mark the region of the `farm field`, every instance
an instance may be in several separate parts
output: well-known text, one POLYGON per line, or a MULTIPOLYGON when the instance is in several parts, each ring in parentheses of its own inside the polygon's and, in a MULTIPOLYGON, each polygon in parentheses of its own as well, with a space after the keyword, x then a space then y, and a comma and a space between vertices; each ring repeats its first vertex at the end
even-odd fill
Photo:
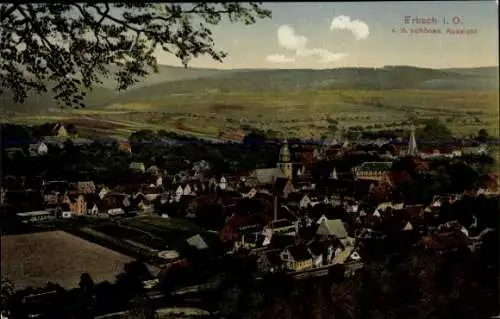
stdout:
POLYGON ((368 91, 356 90, 304 90, 284 92, 247 92, 182 94, 170 94, 148 101, 134 101, 110 104, 102 107, 75 110, 67 112, 41 116, 15 115, 8 121, 27 124, 61 121, 75 124, 81 137, 110 136, 126 139, 132 132, 140 129, 165 130, 202 137, 217 137, 221 129, 239 129, 243 124, 267 130, 271 129, 279 132, 304 138, 318 138, 328 132, 328 119, 336 119, 341 127, 362 126, 372 130, 375 123, 387 128, 401 128, 401 122, 408 120, 409 114, 416 114, 418 118, 439 118, 448 125, 457 136, 476 134, 479 129, 485 128, 493 135, 498 135, 498 92, 482 92, 399 90, 368 91))
POLYGON ((60 284, 67 289, 77 287, 82 273, 88 272, 93 280, 97 283, 107 280, 113 282, 116 276, 123 271, 123 266, 134 259, 72 235, 63 231, 49 231, 45 232, 17 235, 1 236, 2 256, 2 276, 8 277, 18 290, 31 286, 35 287, 44 286, 48 281, 60 284), (44 266, 40 267, 41 262, 44 266))
POLYGON ((165 248, 166 244, 164 240, 142 231, 136 229, 115 224, 116 223, 110 223, 93 227, 93 229, 115 238, 129 242, 140 244, 155 250, 162 250, 165 248))
POLYGON ((167 245, 174 244, 201 231, 197 226, 191 224, 187 221, 169 218, 155 217, 151 217, 134 217, 121 220, 118 223, 119 225, 136 229, 149 234, 157 238, 160 238, 165 241, 167 245))

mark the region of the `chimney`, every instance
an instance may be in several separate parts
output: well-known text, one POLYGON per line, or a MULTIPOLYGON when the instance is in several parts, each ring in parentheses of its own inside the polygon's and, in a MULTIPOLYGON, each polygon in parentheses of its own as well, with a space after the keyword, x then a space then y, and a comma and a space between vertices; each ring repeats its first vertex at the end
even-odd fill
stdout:
POLYGON ((273 208, 274 214, 274 220, 275 222, 278 218, 278 197, 275 193, 274 198, 274 210, 273 208))

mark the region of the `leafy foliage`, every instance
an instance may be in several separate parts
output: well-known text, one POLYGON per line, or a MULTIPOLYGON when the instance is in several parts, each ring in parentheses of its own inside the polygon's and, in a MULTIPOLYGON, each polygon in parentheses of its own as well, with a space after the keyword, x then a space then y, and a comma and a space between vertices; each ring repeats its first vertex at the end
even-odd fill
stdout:
POLYGON ((154 52, 158 48, 173 54, 186 66, 191 59, 204 54, 221 63, 226 56, 226 52, 216 49, 210 26, 218 25, 225 17, 236 24, 242 22, 248 25, 255 23, 257 19, 270 17, 270 12, 257 3, 225 3, 159 4, 148 3, 82 4, 73 3, 69 4, 1 4, 0 9, 0 54, 2 58, 0 65, 0 89, 12 91, 15 102, 23 102, 31 90, 40 93, 46 92, 49 83, 57 101, 65 106, 84 106, 83 101, 85 92, 101 82, 99 75, 110 76, 109 65, 118 66, 112 74, 116 79, 120 90, 126 89, 139 80, 137 79, 159 69, 154 52))
POLYGON ((450 142, 453 137, 451 130, 443 123, 437 118, 432 119, 428 119, 424 121, 424 127, 417 131, 416 135, 419 140, 436 142, 443 143, 450 142))

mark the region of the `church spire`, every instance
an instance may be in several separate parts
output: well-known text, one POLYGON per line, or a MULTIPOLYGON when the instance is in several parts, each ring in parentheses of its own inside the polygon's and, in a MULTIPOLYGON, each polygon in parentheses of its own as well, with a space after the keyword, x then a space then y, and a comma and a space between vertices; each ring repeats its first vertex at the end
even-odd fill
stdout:
POLYGON ((408 147, 407 155, 412 156, 416 156, 418 152, 416 139, 415 136, 415 127, 414 123, 411 124, 410 133, 410 137, 408 147))

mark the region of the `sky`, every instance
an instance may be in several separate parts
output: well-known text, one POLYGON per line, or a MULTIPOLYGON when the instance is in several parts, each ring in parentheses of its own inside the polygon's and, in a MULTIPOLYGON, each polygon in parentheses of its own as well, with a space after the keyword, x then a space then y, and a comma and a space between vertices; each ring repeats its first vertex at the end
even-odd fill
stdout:
MULTIPOLYGON (((315 69, 345 67, 382 67, 386 65, 407 65, 434 68, 498 66, 498 3, 494 0, 486 1, 378 2, 264 3, 265 7, 271 10, 273 15, 272 19, 259 20, 255 25, 232 24, 225 21, 213 28, 214 36, 217 48, 226 50, 229 54, 222 64, 207 57, 200 57, 190 62, 190 67, 219 68, 225 69, 242 68, 300 68, 315 69), (411 17, 406 25, 404 20, 406 16, 411 17), (462 34, 455 32, 468 32, 462 34)), ((156 54, 160 64, 171 65, 182 65, 177 59, 169 54, 158 50, 156 54)))

